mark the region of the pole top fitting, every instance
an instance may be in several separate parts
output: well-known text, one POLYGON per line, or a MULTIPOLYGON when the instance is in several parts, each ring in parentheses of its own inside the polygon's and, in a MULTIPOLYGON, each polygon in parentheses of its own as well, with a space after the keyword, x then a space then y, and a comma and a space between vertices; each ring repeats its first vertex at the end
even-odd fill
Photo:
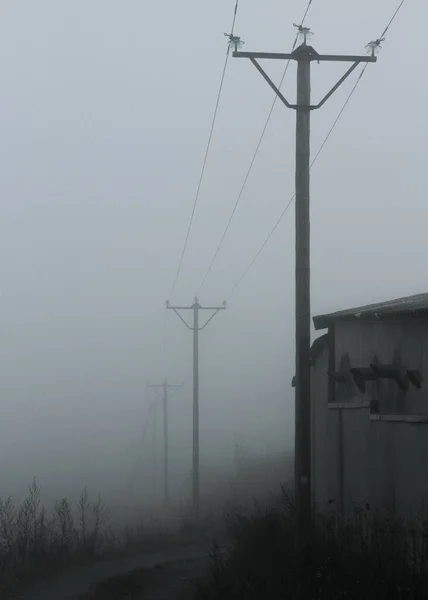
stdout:
POLYGON ((227 34, 229 33, 224 33, 224 36, 228 38, 229 51, 232 48, 236 53, 245 43, 240 37, 233 34, 234 33, 227 34))
POLYGON ((377 55, 379 51, 382 47, 381 44, 385 39, 386 38, 381 38, 370 42, 365 46, 366 51, 372 56, 373 56, 377 55))
POLYGON ((166 308, 169 308, 170 304, 170 302, 168 299, 165 303, 166 308))
POLYGON ((293 26, 297 28, 298 30, 298 37, 303 40, 302 41, 303 45, 307 45, 307 41, 313 34, 310 29, 309 27, 304 27, 302 24, 300 25, 293 23, 293 26))

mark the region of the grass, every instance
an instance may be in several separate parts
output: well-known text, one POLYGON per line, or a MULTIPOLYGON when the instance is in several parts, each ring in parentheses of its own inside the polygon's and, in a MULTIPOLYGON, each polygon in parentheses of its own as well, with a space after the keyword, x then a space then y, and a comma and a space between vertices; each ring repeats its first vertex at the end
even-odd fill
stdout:
MULTIPOLYGON (((213 513, 195 521, 190 513, 182 513, 176 525, 162 526, 161 522, 145 523, 113 534, 105 507, 99 497, 92 501, 85 489, 75 507, 65 499, 59 500, 48 515, 41 502, 41 491, 35 480, 30 487, 28 498, 17 508, 10 498, 0 502, 0 597, 6 597, 8 591, 76 564, 125 553, 133 554, 216 540, 227 542, 226 547, 213 546, 210 574, 195 585, 194 600, 273 600, 285 598, 295 600, 364 600, 368 599, 417 600, 428 597, 428 523, 414 523, 399 517, 392 510, 386 515, 375 514, 369 506, 355 508, 353 516, 340 526, 335 514, 329 517, 316 515, 310 525, 309 544, 303 551, 298 547, 296 511, 293 502, 284 490, 280 497, 252 506, 246 502, 228 506, 223 520, 213 513)), ((113 578, 95 587, 87 597, 96 600, 102 598, 137 597, 162 574, 155 569, 140 569, 129 574, 113 578)))
POLYGON ((297 542, 297 523, 295 507, 287 495, 283 494, 280 504, 257 508, 250 514, 236 512, 229 514, 227 518, 231 540, 226 555, 217 548, 213 550, 211 571, 207 579, 198 583, 195 593, 195 600, 260 600, 292 599, 297 600, 366 600, 370 598, 378 600, 416 600, 428 598, 428 527, 426 523, 414 524, 399 518, 392 512, 383 516, 373 514, 369 506, 355 510, 353 517, 340 527, 335 517, 316 516, 310 526, 310 540, 306 549, 300 551, 297 542))
MULTIPOLYGON (((212 538, 223 535, 222 521, 212 515, 207 515, 196 523, 189 512, 184 512, 167 523, 156 520, 135 519, 134 524, 113 529, 105 506, 100 497, 91 500, 86 489, 82 493, 76 505, 72 506, 66 498, 59 500, 48 514, 41 501, 41 489, 35 479, 29 488, 28 496, 20 506, 16 506, 10 497, 0 501, 0 598, 27 585, 73 566, 96 560, 127 555, 134 555, 159 551, 164 549, 204 542, 211 543, 212 538)), ((132 578, 127 580, 131 586, 132 578)))
MULTIPOLYGON (((117 512, 117 521, 112 522, 100 497, 90 498, 86 489, 82 493, 77 503, 72 505, 65 497, 55 503, 51 509, 46 510, 41 499, 41 489, 35 479, 30 486, 27 499, 17 506, 10 497, 0 501, 0 597, 5 597, 10 590, 18 590, 34 582, 79 564, 101 559, 155 552, 187 545, 210 545, 213 539, 226 540, 228 534, 221 508, 231 496, 237 498, 241 507, 246 505, 244 500, 250 496, 249 489, 259 497, 263 496, 262 491, 277 486, 279 467, 269 458, 264 467, 262 480, 259 471, 249 464, 242 464, 234 477, 223 477, 207 492, 208 498, 204 498, 205 514, 197 520, 182 507, 158 519, 144 517, 142 507, 134 507, 135 512, 124 510, 117 512)), ((230 513, 240 512, 235 506, 227 506, 230 513)))
MULTIPOLYGON (((227 541, 226 549, 214 545, 209 575, 195 585, 194 600, 280 600, 364 600, 368 599, 415 600, 428 598, 428 523, 409 521, 399 517, 392 510, 386 515, 378 515, 368 506, 355 508, 353 516, 340 526, 335 514, 329 517, 316 515, 310 525, 309 544, 303 551, 298 547, 296 511, 293 502, 284 490, 280 497, 252 506, 246 500, 246 476, 236 505, 228 505, 224 520, 214 511, 195 521, 190 512, 181 512, 179 520, 170 520, 168 525, 155 521, 142 523, 113 532, 104 504, 99 497, 91 501, 85 489, 75 507, 65 499, 58 501, 48 515, 42 504, 40 487, 33 480, 27 499, 16 508, 10 498, 0 501, 0 597, 30 582, 75 564, 126 553, 131 554, 150 552, 190 544, 210 543, 212 539, 227 541)), ((113 578, 94 588, 88 598, 103 598, 136 597, 161 574, 155 570, 140 569, 130 574, 113 578)))
POLYGON ((99 497, 94 501, 90 501, 86 488, 82 493, 76 507, 71 507, 65 497, 56 503, 52 512, 49 516, 41 502, 41 490, 34 479, 29 489, 28 498, 17 508, 10 497, 5 500, 0 500, 0 580, 4 587, 15 586, 21 582, 29 582, 72 562, 81 562, 95 558, 111 547, 114 540, 107 527, 107 518, 105 506, 99 497))

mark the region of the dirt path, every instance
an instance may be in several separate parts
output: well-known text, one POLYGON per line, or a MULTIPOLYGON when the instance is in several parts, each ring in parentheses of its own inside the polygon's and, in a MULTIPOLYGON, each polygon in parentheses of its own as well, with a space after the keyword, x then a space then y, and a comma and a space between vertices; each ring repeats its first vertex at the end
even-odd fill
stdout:
MULTIPOLYGON (((205 544, 198 546, 175 548, 170 551, 100 562, 86 567, 81 567, 60 575, 46 582, 40 582, 31 589, 20 595, 18 600, 78 600, 96 598, 109 600, 108 589, 119 586, 118 582, 114 583, 112 579, 118 577, 124 581, 132 580, 135 584, 133 591, 125 597, 146 600, 176 600, 181 587, 184 591, 189 586, 190 578, 202 576, 209 564, 209 556, 212 546, 205 544), (103 595, 96 595, 97 584, 109 579, 109 585, 105 585, 103 595), (128 574, 124 579, 119 577, 128 574)), ((118 588, 115 595, 110 596, 116 600, 122 597, 118 588)))
POLYGON ((135 596, 136 600, 186 600, 191 599, 195 580, 204 577, 208 570, 209 566, 209 556, 206 554, 183 561, 183 560, 165 565, 163 572, 159 574, 159 579, 152 584, 154 585, 148 585, 146 590, 142 590, 140 594, 135 596))
POLYGON ((121 576, 110 578, 93 587, 89 593, 79 597, 79 600, 118 600, 124 598, 128 600, 192 600, 195 587, 195 581, 207 574, 209 566, 209 557, 206 553, 184 559, 174 560, 157 566, 151 569, 141 568, 121 576))

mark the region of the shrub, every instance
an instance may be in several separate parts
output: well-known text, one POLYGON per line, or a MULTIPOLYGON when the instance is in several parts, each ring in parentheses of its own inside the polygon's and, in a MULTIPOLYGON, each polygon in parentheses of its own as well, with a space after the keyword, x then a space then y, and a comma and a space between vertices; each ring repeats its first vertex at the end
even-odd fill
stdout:
POLYGON ((305 600, 365 600, 369 598, 394 600, 428 598, 428 575, 427 526, 423 523, 417 526, 395 516, 393 512, 383 517, 371 513, 370 507, 356 508, 353 516, 341 527, 335 517, 316 516, 310 525, 308 544, 302 550, 298 544, 297 517, 293 502, 284 494, 281 507, 256 507, 251 514, 231 513, 227 518, 231 541, 225 553, 216 546, 213 551, 211 571, 208 578, 198 584, 195 595, 198 600, 282 599, 305 600))
POLYGON ((84 490, 79 500, 76 512, 78 517, 77 522, 73 515, 73 510, 65 497, 55 504, 52 514, 48 517, 41 503, 41 490, 35 479, 29 488, 29 494, 20 507, 16 508, 11 498, 0 500, 0 578, 2 582, 14 582, 30 580, 39 575, 55 569, 72 559, 79 560, 89 557, 94 558, 111 542, 106 530, 107 518, 105 507, 100 498, 93 502, 89 500, 87 490, 84 490))

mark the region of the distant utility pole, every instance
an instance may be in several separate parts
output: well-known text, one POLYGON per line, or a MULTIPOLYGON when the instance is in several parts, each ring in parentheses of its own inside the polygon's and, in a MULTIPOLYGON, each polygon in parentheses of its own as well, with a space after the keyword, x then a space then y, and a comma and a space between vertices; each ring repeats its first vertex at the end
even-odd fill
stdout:
POLYGON ((134 491, 138 480, 139 480, 142 458, 144 450, 144 444, 146 436, 148 432, 149 425, 151 421, 153 421, 155 405, 153 402, 149 407, 148 413, 145 421, 143 427, 142 435, 140 441, 139 447, 136 454, 134 466, 132 474, 132 480, 131 485, 134 491))
POLYGON ((153 403, 152 433, 152 438, 151 443, 152 447, 151 452, 151 468, 152 490, 153 498, 156 498, 157 483, 156 454, 156 442, 157 420, 157 416, 156 403, 153 403))
POLYGON ((227 307, 225 302, 220 306, 201 306, 196 298, 191 306, 171 306, 167 300, 166 304, 166 308, 174 311, 186 327, 193 331, 193 508, 196 516, 199 512, 199 411, 199 332, 205 328, 217 314, 220 310, 224 310, 227 307), (199 326, 199 310, 205 310, 214 311, 202 327, 199 326), (191 310, 193 313, 193 326, 189 325, 179 312, 184 310, 191 310))
POLYGON ((164 494, 165 506, 169 506, 169 450, 168 427, 168 389, 173 388, 179 388, 183 387, 183 384, 179 385, 173 385, 169 384, 166 378, 163 383, 158 385, 148 385, 148 387, 157 389, 162 388, 163 392, 163 423, 164 445, 164 494))
POLYGON ((309 184, 310 160, 310 111, 321 108, 360 63, 376 62, 375 49, 379 45, 377 41, 369 44, 372 56, 320 55, 307 42, 310 32, 309 28, 297 26, 304 42, 289 54, 239 51, 240 39, 232 41, 235 48, 233 56, 239 58, 248 58, 260 73, 286 107, 296 110, 296 156, 295 179, 295 228, 296 232, 295 251, 295 310, 296 354, 295 419, 295 477, 296 499, 299 512, 300 528, 303 536, 311 516, 311 448, 310 417, 311 412, 310 331, 310 215, 309 208, 310 188, 309 184), (310 66, 312 61, 321 62, 352 62, 353 64, 317 105, 310 105, 310 66), (297 61, 297 104, 290 104, 257 61, 257 59, 292 60, 297 61))

